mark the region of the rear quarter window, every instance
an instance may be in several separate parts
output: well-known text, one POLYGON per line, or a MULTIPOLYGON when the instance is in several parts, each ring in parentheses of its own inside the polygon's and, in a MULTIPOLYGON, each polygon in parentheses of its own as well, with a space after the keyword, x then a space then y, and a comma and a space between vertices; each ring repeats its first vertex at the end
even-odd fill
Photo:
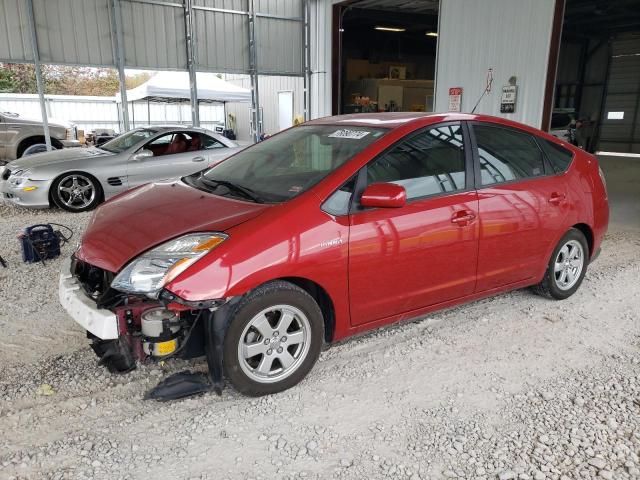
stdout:
POLYGON ((540 146, 547 157, 555 173, 561 173, 566 171, 571 163, 573 157, 573 153, 565 148, 553 142, 544 139, 538 138, 540 146))

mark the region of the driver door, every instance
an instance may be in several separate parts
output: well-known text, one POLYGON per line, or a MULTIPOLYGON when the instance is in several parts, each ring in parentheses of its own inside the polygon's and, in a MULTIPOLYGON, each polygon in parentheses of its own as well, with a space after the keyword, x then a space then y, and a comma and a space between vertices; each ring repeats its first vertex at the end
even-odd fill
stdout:
POLYGON ((147 143, 129 158, 128 165, 128 178, 130 187, 134 187, 142 184, 167 179, 177 178, 188 175, 207 168, 210 162, 211 152, 202 148, 202 142, 198 145, 194 139, 195 136, 204 136, 197 132, 180 130, 171 132, 165 132, 147 143), (136 154, 144 150, 152 152, 153 156, 137 158, 136 154))
POLYGON ((359 179, 359 184, 394 183, 405 187, 408 202, 401 208, 357 208, 350 216, 349 263, 349 290, 351 321, 353 326, 404 314, 410 317, 412 311, 472 294, 475 288, 478 250, 478 200, 472 179, 472 161, 466 136, 460 123, 431 126, 409 135, 366 165, 366 183, 359 179))

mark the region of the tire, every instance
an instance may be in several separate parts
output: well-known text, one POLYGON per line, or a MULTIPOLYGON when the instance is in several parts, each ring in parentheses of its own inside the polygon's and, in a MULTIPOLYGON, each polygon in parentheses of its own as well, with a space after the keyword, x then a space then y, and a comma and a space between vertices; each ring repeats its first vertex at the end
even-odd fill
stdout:
POLYGON ((239 302, 230 315, 230 323, 225 335, 224 346, 224 367, 226 375, 237 390, 243 394, 253 396, 272 394, 285 390, 299 383, 311 369, 317 360, 323 343, 324 333, 324 319, 318 304, 306 291, 288 282, 282 281, 274 281, 263 285, 250 292, 239 302), (282 321, 287 322, 287 329, 282 326, 282 321), (250 345, 251 351, 245 348, 250 345))
MULTIPOLYGON (((17 158, 21 158, 28 155, 36 153, 40 153, 46 150, 46 142, 44 137, 36 137, 38 136, 25 139, 19 144, 17 151, 17 158)), ((61 149, 63 145, 55 138, 51 137, 52 150, 61 149)))
POLYGON ((102 201, 103 192, 100 183, 92 176, 83 172, 68 172, 55 179, 51 186, 50 195, 54 203, 59 207, 67 211, 74 212, 82 212, 94 209, 102 201))
MULTIPOLYGON (((40 143, 35 143, 26 148, 23 153, 22 153, 20 158, 24 157, 38 153, 42 153, 47 151, 47 147, 46 144, 40 143)), ((56 150, 55 146, 51 146, 52 150, 56 150)))
POLYGON ((566 299, 575 293, 580 286, 586 273, 589 261, 589 246, 583 233, 572 227, 561 239, 552 254, 542 281, 533 287, 534 292, 540 295, 560 300, 566 299))

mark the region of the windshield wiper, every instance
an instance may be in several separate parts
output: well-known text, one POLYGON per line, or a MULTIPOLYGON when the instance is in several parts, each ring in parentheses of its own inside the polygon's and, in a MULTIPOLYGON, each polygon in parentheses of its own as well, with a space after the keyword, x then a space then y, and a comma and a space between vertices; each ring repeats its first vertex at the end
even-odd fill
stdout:
POLYGON ((239 193, 245 197, 257 203, 264 203, 262 199, 252 190, 248 188, 235 184, 229 181, 221 180, 212 180, 205 177, 201 175, 200 180, 208 186, 216 187, 221 185, 227 187, 228 189, 239 193))

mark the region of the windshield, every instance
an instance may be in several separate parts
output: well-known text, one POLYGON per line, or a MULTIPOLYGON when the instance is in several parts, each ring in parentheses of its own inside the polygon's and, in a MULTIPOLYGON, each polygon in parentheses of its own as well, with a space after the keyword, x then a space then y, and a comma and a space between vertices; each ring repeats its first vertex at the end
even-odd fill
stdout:
POLYGON ((139 130, 134 130, 121 135, 103 144, 98 148, 114 153, 120 153, 135 145, 139 142, 148 138, 156 134, 158 130, 150 129, 141 129, 139 130))
POLYGON ((218 194, 242 197, 253 201, 274 203, 286 201, 306 191, 365 148, 385 134, 387 130, 379 128, 327 125, 304 125, 292 128, 240 152, 203 173, 189 178, 189 183, 195 186, 218 194))

